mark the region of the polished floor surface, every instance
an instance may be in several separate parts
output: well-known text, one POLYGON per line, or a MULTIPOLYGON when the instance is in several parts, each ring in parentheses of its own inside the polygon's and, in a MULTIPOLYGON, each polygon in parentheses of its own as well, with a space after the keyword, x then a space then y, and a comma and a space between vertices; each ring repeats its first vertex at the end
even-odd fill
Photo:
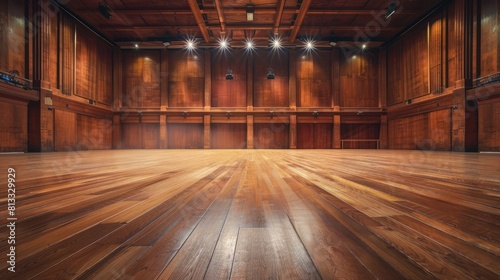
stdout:
POLYGON ((375 150, 116 150, 55 153, 0 155, 2 186, 0 190, 2 233, 0 279, 322 279, 500 279, 500 155, 492 154, 375 150), (15 217, 15 273, 8 271, 7 255, 11 249, 7 237, 12 234, 5 225, 15 217), (7 216, 8 168, 15 174, 15 213, 7 216))

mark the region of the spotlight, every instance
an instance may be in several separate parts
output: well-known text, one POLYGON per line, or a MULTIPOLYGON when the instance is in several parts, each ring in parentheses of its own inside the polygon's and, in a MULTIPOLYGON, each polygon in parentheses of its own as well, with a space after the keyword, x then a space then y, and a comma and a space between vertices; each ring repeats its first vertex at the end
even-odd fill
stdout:
POLYGON ((188 39, 186 42, 186 48, 189 50, 194 50, 195 48, 195 43, 194 39, 188 39))
POLYGON ((272 49, 277 49, 281 47, 281 43, 279 38, 277 37, 273 39, 272 40, 270 44, 270 47, 274 48, 272 49))
POLYGON ((228 68, 228 70, 225 77, 227 81, 228 80, 233 80, 234 78, 233 73, 231 69, 232 68, 228 68))
POLYGON ((251 40, 247 40, 246 43, 245 48, 248 49, 253 49, 254 47, 254 45, 252 41, 251 40))
POLYGON ((106 2, 100 2, 98 8, 98 10, 101 14, 103 16, 107 19, 109 20, 111 17, 111 13, 110 15, 108 4, 107 6, 106 2))
POLYGON ((306 47, 308 49, 312 49, 313 47, 313 43, 311 42, 307 42, 306 47))
POLYGON ((228 39, 222 38, 220 39, 219 40, 219 47, 222 49, 226 49, 230 48, 230 46, 227 40, 228 39))
POLYGON ((272 68, 269 68, 268 71, 267 75, 267 79, 275 79, 275 74, 272 68))
POLYGON ((362 49, 365 49, 366 48, 366 44, 363 44, 362 47, 362 49))
POLYGON ((134 47, 135 49, 139 49, 139 44, 138 43, 134 43, 134 47))

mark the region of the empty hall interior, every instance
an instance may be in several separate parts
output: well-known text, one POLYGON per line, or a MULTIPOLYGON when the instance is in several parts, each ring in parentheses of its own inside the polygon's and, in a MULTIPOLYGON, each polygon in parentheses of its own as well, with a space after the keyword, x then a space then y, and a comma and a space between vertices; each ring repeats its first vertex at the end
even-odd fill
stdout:
POLYGON ((131 0, 1 0, 0 13, 0 279, 500 279, 500 0, 131 0))

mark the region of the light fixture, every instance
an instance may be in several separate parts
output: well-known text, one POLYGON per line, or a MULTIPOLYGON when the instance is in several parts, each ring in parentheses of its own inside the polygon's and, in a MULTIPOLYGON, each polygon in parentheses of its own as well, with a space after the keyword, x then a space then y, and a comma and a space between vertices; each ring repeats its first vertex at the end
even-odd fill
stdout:
POLYGON ((272 68, 268 67, 270 68, 268 68, 267 79, 275 79, 275 74, 272 68))
POLYGON ((306 45, 307 50, 308 49, 312 49, 314 46, 312 42, 307 42, 306 45))
POLYGON ((134 43, 134 47, 135 49, 139 49, 139 43, 134 43))
POLYGON ((367 45, 365 44, 363 44, 362 47, 362 49, 365 49, 367 45))
POLYGON ((111 15, 109 11, 109 6, 105 3, 107 2, 100 2, 98 8, 98 10, 102 16, 109 20, 111 17, 111 15))
POLYGON ((387 11, 385 17, 387 19, 393 15, 397 9, 397 6, 395 2, 391 1, 388 5, 387 7, 387 11))
POLYGON ((246 47, 247 49, 251 49, 254 48, 252 41, 247 41, 246 43, 246 47))
POLYGON ((315 120, 316 119, 317 119, 319 115, 318 111, 314 110, 316 111, 313 111, 313 114, 312 114, 315 120))
POLYGON ((227 79, 225 80, 233 80, 234 78, 233 72, 232 72, 231 68, 228 68, 225 78, 227 79))
POLYGON ((246 17, 247 21, 251 21, 250 22, 254 20, 254 7, 252 5, 248 5, 246 8, 246 17))
POLYGON ((189 50, 194 50, 195 48, 195 43, 194 39, 187 39, 186 42, 186 48, 189 50))
POLYGON ((332 40, 329 44, 333 47, 335 47, 337 44, 337 42, 333 41, 332 40))
POLYGON ((163 44, 166 48, 167 47, 171 45, 172 44, 168 41, 164 41, 163 44))
POLYGON ((218 40, 219 42, 219 48, 224 50, 230 48, 230 45, 227 39, 226 38, 222 38, 218 40))

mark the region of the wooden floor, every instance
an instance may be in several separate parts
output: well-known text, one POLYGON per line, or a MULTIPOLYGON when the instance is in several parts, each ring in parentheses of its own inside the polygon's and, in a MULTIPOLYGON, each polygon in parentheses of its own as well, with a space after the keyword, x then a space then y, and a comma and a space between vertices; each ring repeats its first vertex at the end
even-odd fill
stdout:
POLYGON ((354 150, 120 150, 34 154, 0 155, 1 189, 1 279, 328 279, 500 279, 500 155, 409 151, 354 150), (7 242, 7 167, 16 169, 16 273, 7 272, 6 255, 10 246, 7 242))

